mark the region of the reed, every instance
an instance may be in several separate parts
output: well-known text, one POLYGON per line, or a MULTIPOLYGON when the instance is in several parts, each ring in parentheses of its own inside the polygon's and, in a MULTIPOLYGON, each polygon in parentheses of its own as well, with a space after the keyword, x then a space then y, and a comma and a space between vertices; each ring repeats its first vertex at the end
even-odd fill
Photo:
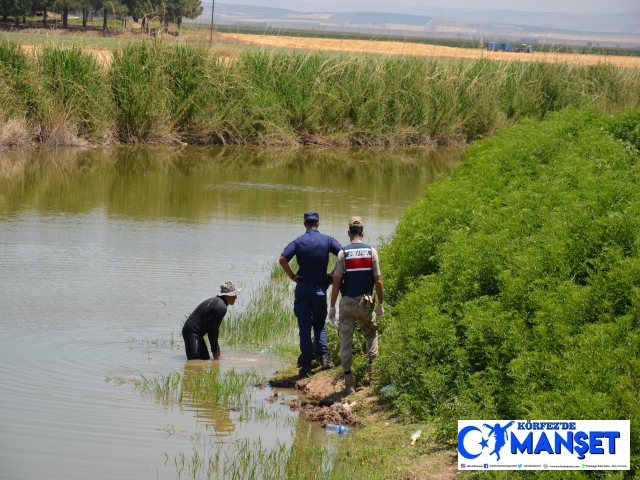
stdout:
MULTIPOLYGON (((297 325, 293 310, 293 285, 278 263, 270 267, 269 277, 261 283, 251 297, 246 307, 238 313, 232 311, 223 322, 221 329, 221 338, 226 346, 238 348, 247 348, 269 350, 280 349, 286 351, 286 347, 295 344, 297 337, 297 325)), ((294 259, 292 268, 296 268, 294 259)))
POLYGON ((468 61, 442 61, 420 58, 341 54, 300 53, 278 50, 249 52, 232 59, 218 51, 196 45, 155 42, 134 42, 114 50, 110 64, 100 67, 90 54, 76 48, 49 46, 33 55, 23 52, 15 43, 0 40, 0 120, 4 126, 11 121, 23 122, 35 142, 64 143, 63 135, 51 135, 52 125, 64 125, 66 131, 87 142, 111 137, 123 142, 174 142, 260 144, 420 144, 432 142, 464 143, 493 133, 496 129, 509 126, 524 118, 544 118, 548 113, 572 106, 591 105, 606 114, 640 103, 640 70, 601 64, 596 66, 524 62, 468 61))

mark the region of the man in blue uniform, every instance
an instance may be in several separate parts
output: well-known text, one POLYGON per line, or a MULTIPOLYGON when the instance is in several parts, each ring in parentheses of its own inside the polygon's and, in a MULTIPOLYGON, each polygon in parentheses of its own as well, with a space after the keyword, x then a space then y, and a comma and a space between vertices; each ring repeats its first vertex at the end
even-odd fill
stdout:
POLYGON ((319 214, 313 210, 304 214, 305 234, 297 238, 288 245, 281 254, 279 262, 286 273, 296 284, 294 310, 299 326, 301 354, 298 359, 299 375, 306 378, 311 372, 311 362, 315 356, 319 357, 323 369, 332 368, 333 364, 328 357, 328 349, 326 341, 325 322, 327 315, 327 303, 326 292, 329 282, 327 271, 329 257, 330 253, 337 255, 342 247, 334 238, 323 234, 318 231, 319 221, 319 214), (288 263, 295 255, 299 266, 298 272, 294 273, 288 263), (312 329, 315 342, 311 342, 311 333, 312 329))

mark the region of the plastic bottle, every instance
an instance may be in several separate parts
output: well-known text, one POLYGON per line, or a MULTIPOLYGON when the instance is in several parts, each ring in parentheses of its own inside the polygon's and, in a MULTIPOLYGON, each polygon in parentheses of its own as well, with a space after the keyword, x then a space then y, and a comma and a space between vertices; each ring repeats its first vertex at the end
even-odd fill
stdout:
POLYGON ((345 426, 336 424, 327 424, 326 427, 326 431, 329 432, 334 432, 340 434, 345 434, 343 433, 350 434, 354 432, 349 428, 345 426))

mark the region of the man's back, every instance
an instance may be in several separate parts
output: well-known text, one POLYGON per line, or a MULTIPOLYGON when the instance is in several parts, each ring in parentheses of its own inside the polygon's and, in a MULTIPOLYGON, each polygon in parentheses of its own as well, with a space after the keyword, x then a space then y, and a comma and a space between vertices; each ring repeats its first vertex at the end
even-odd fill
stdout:
POLYGON ((322 283, 326 282, 328 261, 330 253, 337 255, 341 249, 341 245, 332 237, 323 234, 316 229, 310 228, 304 234, 297 238, 288 245, 283 252, 283 256, 289 261, 295 256, 300 267, 298 273, 302 278, 302 282, 317 283, 322 283))

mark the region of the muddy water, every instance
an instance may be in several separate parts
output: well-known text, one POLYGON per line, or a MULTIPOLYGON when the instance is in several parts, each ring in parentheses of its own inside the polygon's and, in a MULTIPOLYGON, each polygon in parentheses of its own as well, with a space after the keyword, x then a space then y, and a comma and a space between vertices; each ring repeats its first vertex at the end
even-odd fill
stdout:
MULTIPOLYGON (((289 240, 302 233, 302 213, 313 208, 321 213, 321 230, 345 242, 348 216, 359 214, 365 219, 368 238, 373 243, 390 234, 405 208, 439 175, 449 175, 461 152, 442 150, 341 149, 174 148, 106 148, 11 151, 0 152, 0 402, 0 476, 4 479, 175 478, 180 455, 190 456, 203 431, 218 444, 258 439, 266 446, 291 442, 304 428, 286 408, 265 402, 262 418, 250 418, 228 409, 209 409, 183 402, 182 408, 142 393, 130 380, 200 367, 186 363, 179 334, 181 322, 200 301, 215 294, 220 283, 230 279, 244 284, 244 299, 232 308, 241 308, 289 240)), ((278 366, 259 352, 226 351, 221 362, 209 362, 207 367, 242 370, 253 368, 269 373, 278 366)), ((254 389, 253 400, 261 403, 272 391, 254 389)))

